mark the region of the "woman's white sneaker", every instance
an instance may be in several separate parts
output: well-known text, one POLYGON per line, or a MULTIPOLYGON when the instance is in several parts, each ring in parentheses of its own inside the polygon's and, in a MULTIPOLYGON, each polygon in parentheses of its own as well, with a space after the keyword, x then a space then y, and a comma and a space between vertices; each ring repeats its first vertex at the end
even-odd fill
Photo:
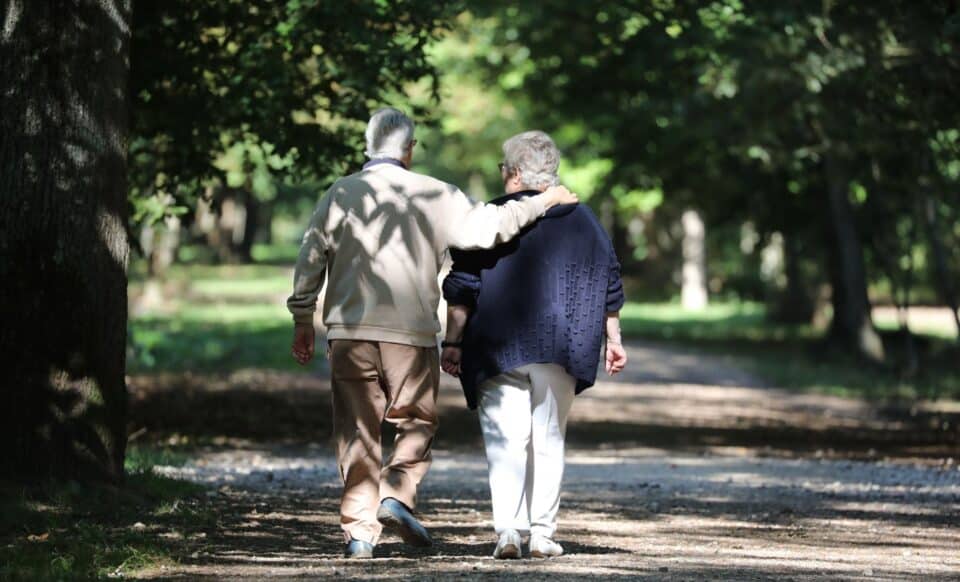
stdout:
POLYGON ((541 558, 556 557, 563 554, 563 549, 560 544, 547 537, 540 535, 532 535, 530 539, 529 546, 530 557, 541 558))
POLYGON ((505 530, 499 537, 498 543, 492 556, 497 559, 517 559, 521 557, 521 545, 522 543, 520 535, 516 530, 505 530))

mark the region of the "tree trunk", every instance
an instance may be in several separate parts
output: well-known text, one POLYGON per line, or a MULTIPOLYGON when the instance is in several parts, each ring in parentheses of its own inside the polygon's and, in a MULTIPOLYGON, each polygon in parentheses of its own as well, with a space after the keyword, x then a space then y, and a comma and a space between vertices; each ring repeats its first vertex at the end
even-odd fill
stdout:
POLYGON ((6 0, 0 34, 0 113, 0 277, 2 281, 0 351, 4 356, 4 389, 0 398, 0 422, 5 429, 0 475, 24 479, 52 477, 123 479, 127 396, 124 377, 127 315, 126 272, 128 259, 126 163, 127 141, 127 93, 131 0, 6 0))
POLYGON ((681 303, 684 309, 693 310, 703 309, 707 306, 708 298, 706 276, 705 225, 698 212, 694 210, 687 210, 682 214, 681 221, 683 233, 682 249, 683 257, 681 297, 681 303))
POLYGON ((868 297, 866 274, 862 246, 858 235, 853 213, 848 196, 848 185, 836 161, 828 154, 824 164, 830 222, 828 251, 831 275, 833 315, 829 333, 830 337, 851 348, 855 353, 875 362, 882 362, 885 357, 882 342, 872 322, 871 305, 868 297))
POLYGON ((242 193, 242 199, 245 207, 244 220, 242 231, 242 237, 236 245, 236 254, 238 261, 245 264, 253 263, 252 248, 260 227, 260 215, 259 211, 261 206, 252 191, 247 190, 242 193))
POLYGON ((811 323, 814 313, 813 301, 803 279, 801 267, 801 245, 797 235, 786 235, 783 242, 785 287, 782 293, 778 294, 773 312, 774 320, 781 323, 796 324, 807 324, 811 323))
POLYGON ((935 277, 937 283, 936 287, 941 295, 942 300, 951 310, 958 336, 958 342, 960 342, 960 303, 954 281, 950 277, 945 250, 939 234, 938 216, 935 199, 929 194, 924 194, 923 213, 926 234, 932 251, 935 277))

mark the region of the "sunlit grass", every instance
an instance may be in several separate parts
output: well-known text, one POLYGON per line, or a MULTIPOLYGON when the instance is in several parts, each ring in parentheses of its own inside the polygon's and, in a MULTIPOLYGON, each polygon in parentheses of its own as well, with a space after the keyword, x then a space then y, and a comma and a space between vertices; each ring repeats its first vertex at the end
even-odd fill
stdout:
MULTIPOLYGON (((909 326, 912 332, 916 334, 926 335, 949 340, 956 340, 957 336, 957 332, 955 324, 948 319, 944 318, 936 321, 911 322, 909 326)), ((874 322, 878 329, 891 332, 900 330, 900 326, 897 320, 893 317, 880 317, 874 316, 874 322)))
POLYGON ((190 281, 190 288, 193 293, 205 296, 213 299, 220 298, 232 298, 248 296, 269 296, 280 295, 284 296, 290 293, 292 286, 292 270, 288 273, 274 276, 259 278, 245 278, 229 279, 219 278, 195 279, 190 281))
MULTIPOLYGON (((129 325, 128 370, 134 373, 171 371, 226 372, 249 367, 302 371, 290 356, 289 349, 293 325, 284 301, 292 286, 292 267, 255 264, 246 265, 174 265, 160 284, 164 294, 162 302, 135 309, 129 325)), ((139 297, 146 283, 142 279, 131 282, 131 297, 139 297)))
MULTIPOLYGON (((917 349, 924 349, 918 368, 911 373, 906 372, 902 364, 904 357, 902 343, 888 341, 888 365, 871 366, 824 341, 823 332, 808 325, 785 325, 768 322, 762 303, 713 303, 703 310, 686 311, 677 303, 627 303, 621 313, 623 330, 626 336, 670 342, 712 353, 748 370, 776 386, 846 396, 859 396, 871 399, 960 398, 960 367, 956 366, 952 336, 938 333, 918 334, 917 349)), ((880 325, 882 330, 895 331, 896 324, 880 325)))
MULTIPOLYGON (((627 303, 620 314, 625 336, 671 342, 716 354, 757 374, 775 386, 873 398, 960 397, 960 370, 951 364, 949 330, 946 326, 920 336, 926 351, 920 369, 905 378, 898 368, 900 344, 891 345, 890 365, 884 368, 865 366, 861 362, 822 342, 823 331, 808 325, 786 325, 769 322, 763 304, 754 302, 714 302, 702 310, 688 311, 676 302, 650 303, 627 303)), ((283 300, 291 285, 290 266, 256 265, 179 265, 171 269, 168 280, 177 282, 179 291, 154 310, 142 310, 131 319, 129 370, 134 373, 166 371, 227 372, 245 368, 265 368, 304 373, 307 369, 299 367, 288 354, 293 326, 283 300)), ((895 323, 879 319, 880 329, 895 329, 895 323)))
POLYGON ((179 549, 165 542, 158 534, 164 532, 201 532, 216 527, 216 514, 202 502, 204 488, 195 484, 163 477, 151 471, 154 464, 180 464, 186 458, 173 452, 145 447, 131 447, 126 460, 127 478, 122 488, 94 485, 84 485, 73 482, 30 487, 0 482, 0 580, 74 580, 135 575, 139 570, 176 563, 179 549))

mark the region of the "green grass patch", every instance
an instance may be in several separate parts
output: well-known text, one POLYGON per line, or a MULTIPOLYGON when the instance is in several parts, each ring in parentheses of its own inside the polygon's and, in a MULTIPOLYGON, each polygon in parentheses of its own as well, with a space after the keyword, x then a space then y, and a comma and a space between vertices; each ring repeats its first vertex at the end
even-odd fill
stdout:
MULTIPOLYGON (((190 371, 197 372, 229 372, 245 368, 265 368, 292 371, 303 371, 290 356, 289 348, 293 330, 292 321, 283 300, 292 288, 292 267, 264 264, 242 265, 190 265, 172 265, 161 285, 165 293, 163 303, 140 312, 130 319, 128 338, 128 370, 133 373, 190 371)), ((131 281, 131 296, 139 296, 145 283, 141 278, 131 281)))
POLYGON ((675 303, 628 303, 621 312, 623 332, 626 336, 674 343, 711 353, 750 371, 774 385, 786 388, 878 400, 932 398, 960 399, 960 371, 955 363, 959 353, 954 342, 934 334, 916 336, 918 367, 910 373, 905 372, 903 342, 894 338, 886 340, 889 365, 872 367, 823 340, 822 333, 811 326, 795 326, 769 323, 761 303, 718 303, 700 311, 687 311, 675 303))
MULTIPOLYGON (((173 264, 164 275, 164 279, 168 281, 189 283, 198 280, 215 280, 223 282, 247 282, 248 284, 259 285, 258 281, 285 279, 288 286, 292 286, 292 271, 293 263, 285 265, 256 264, 221 265, 201 264, 173 264)), ((143 284, 146 278, 146 272, 142 264, 138 261, 131 270, 130 277, 131 288, 135 290, 139 286, 143 284)))
POLYGON ((216 299, 226 299, 262 296, 266 295, 273 296, 280 295, 286 297, 291 292, 293 278, 292 271, 260 278, 245 278, 225 279, 221 278, 195 279, 191 281, 190 286, 193 293, 216 299))
POLYGON ((298 258, 300 247, 300 243, 275 243, 273 244, 254 244, 251 250, 251 255, 254 260, 259 263, 286 264, 294 264, 298 258))
POLYGON ((178 454, 158 449, 132 447, 127 460, 128 476, 122 488, 74 483, 51 483, 28 487, 17 484, 0 482, 0 580, 71 580, 131 575, 142 569, 176 562, 186 550, 184 544, 171 541, 214 530, 217 522, 216 513, 204 504, 204 488, 198 485, 161 476, 151 470, 155 462, 164 461, 176 463, 185 461, 178 454))
POLYGON ((811 337, 816 334, 811 327, 773 324, 766 319, 766 311, 763 305, 758 303, 714 303, 701 310, 690 311, 675 303, 638 303, 628 302, 621 311, 621 324, 624 333, 631 336, 683 341, 707 341, 748 340, 763 341, 773 338, 781 339, 811 337))

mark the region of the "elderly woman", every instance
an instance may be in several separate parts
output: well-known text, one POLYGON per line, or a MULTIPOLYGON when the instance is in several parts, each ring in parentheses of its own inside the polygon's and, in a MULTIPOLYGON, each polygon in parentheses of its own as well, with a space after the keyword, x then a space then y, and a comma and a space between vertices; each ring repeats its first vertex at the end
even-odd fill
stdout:
MULTIPOLYGON (((521 558, 521 535, 529 533, 529 554, 534 557, 560 556, 564 550, 554 539, 564 463, 564 438, 567 418, 574 396, 595 383, 602 342, 606 337, 605 366, 608 375, 621 371, 627 362, 619 331, 619 311, 624 301, 619 264, 609 239, 593 213, 586 206, 573 204, 555 207, 511 242, 493 250, 452 251, 454 264, 442 287, 448 304, 448 328, 441 361, 444 370, 460 378, 469 408, 478 410, 488 460, 494 525, 498 539, 494 558, 521 558)), ((551 138, 542 131, 529 131, 508 139, 503 145, 504 159, 500 167, 506 194, 491 203, 500 204, 537 194, 558 182, 559 151, 551 138)))

